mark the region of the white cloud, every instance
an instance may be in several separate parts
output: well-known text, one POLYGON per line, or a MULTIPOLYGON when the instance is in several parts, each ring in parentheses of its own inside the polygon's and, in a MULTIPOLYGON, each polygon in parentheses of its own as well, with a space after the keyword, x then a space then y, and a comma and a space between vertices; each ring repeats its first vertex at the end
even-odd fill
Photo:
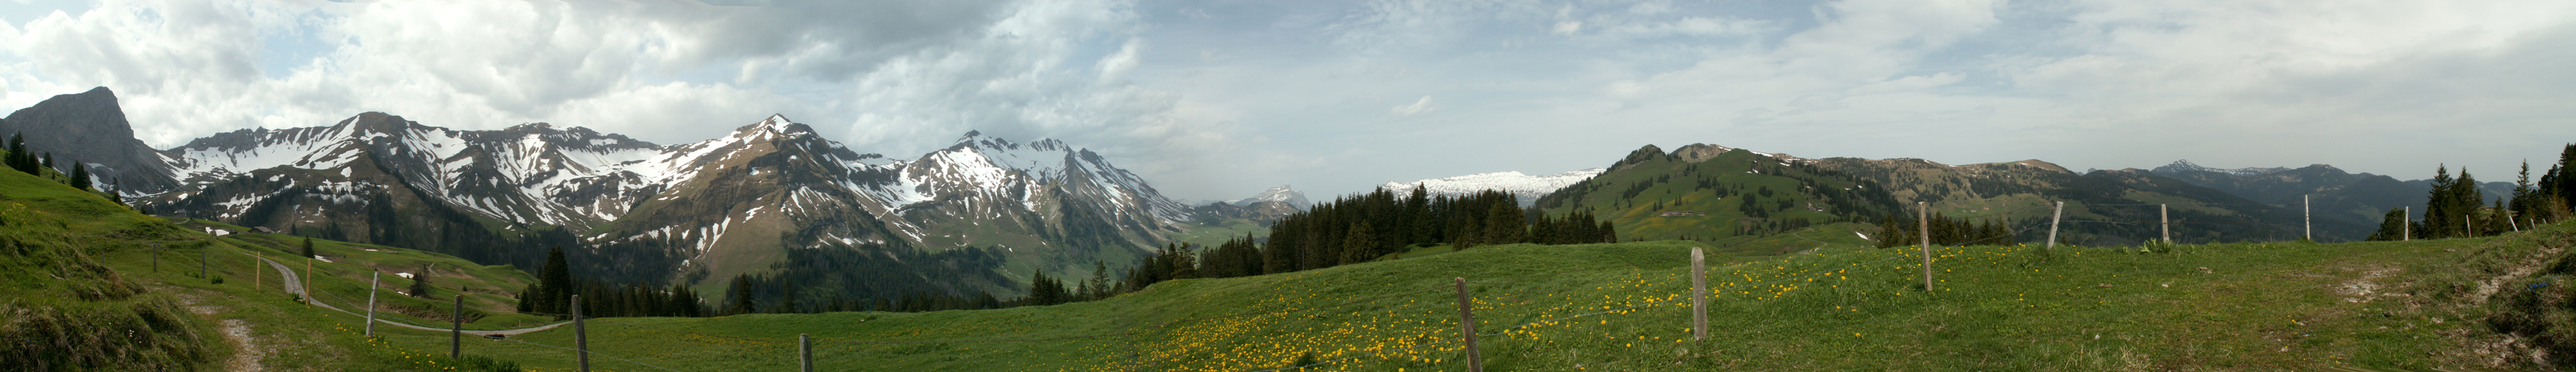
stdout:
POLYGON ((1391 108, 1389 112, 1402 116, 1412 116, 1427 113, 1438 110, 1440 108, 1433 104, 1430 96, 1423 96, 1411 104, 1398 106, 1391 108))

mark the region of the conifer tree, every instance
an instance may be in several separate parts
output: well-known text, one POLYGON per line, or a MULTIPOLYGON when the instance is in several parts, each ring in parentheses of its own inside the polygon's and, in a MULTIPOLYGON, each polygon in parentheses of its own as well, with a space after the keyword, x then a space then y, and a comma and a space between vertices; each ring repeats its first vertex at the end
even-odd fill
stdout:
POLYGON ((1340 264, 1350 264, 1366 262, 1374 259, 1380 255, 1377 251, 1378 242, 1370 226, 1364 223, 1356 223, 1350 228, 1343 243, 1343 255, 1340 259, 1340 264))
POLYGON ((534 311, 553 314, 568 314, 570 306, 570 296, 577 293, 569 269, 568 262, 560 246, 550 248, 546 261, 541 267, 539 279, 533 294, 537 296, 536 306, 534 311))
POLYGON ((782 278, 779 283, 778 290, 780 294, 776 304, 770 307, 770 313, 799 313, 801 305, 797 296, 798 288, 794 287, 794 278, 782 278))
POLYGON ((70 165, 72 171, 70 176, 69 185, 77 189, 88 191, 92 191, 93 182, 90 178, 90 174, 86 169, 87 167, 74 160, 70 165))
POLYGON ((756 312, 753 288, 748 275, 738 275, 732 282, 727 292, 727 296, 730 303, 725 310, 725 314, 744 314, 756 312))
POLYGON ((314 245, 311 237, 304 237, 301 246, 301 251, 302 255, 308 258, 318 258, 314 250, 314 245))
POLYGON ((1485 221, 1485 238, 1480 240, 1485 244, 1509 244, 1522 242, 1525 238, 1527 233, 1523 216, 1515 201, 1506 194, 1504 198, 1493 203, 1485 221))

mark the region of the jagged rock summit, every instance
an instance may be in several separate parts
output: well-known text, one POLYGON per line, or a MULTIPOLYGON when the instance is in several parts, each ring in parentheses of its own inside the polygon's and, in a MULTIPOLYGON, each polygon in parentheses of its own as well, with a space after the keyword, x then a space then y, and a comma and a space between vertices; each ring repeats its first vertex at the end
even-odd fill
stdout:
POLYGON ((113 92, 108 87, 97 87, 81 93, 57 95, 29 107, 13 112, 0 122, 0 136, 23 135, 29 149, 40 154, 50 153, 61 169, 74 162, 88 165, 96 185, 121 187, 118 192, 129 195, 161 193, 176 185, 176 180, 168 169, 168 159, 136 137, 113 92))
MULTIPOLYGON (((535 265, 547 247, 564 246, 593 273, 616 273, 621 280, 671 280, 701 284, 767 268, 785 259, 785 249, 835 248, 860 250, 887 257, 967 248, 992 249, 1016 262, 1127 261, 1181 229, 1176 223, 1192 219, 1190 209, 1159 194, 1148 182, 1095 153, 1048 138, 1023 144, 970 131, 953 146, 904 160, 858 151, 821 137, 809 127, 776 113, 703 142, 661 145, 583 128, 531 122, 495 130, 459 130, 426 125, 385 113, 368 111, 327 126, 226 131, 157 154, 169 160, 160 169, 183 181, 164 192, 145 194, 138 205, 157 214, 201 218, 347 241, 397 245, 449 253, 481 262, 535 265)), ((999 273, 1003 267, 955 267, 955 262, 919 262, 946 270, 999 273)), ((1006 281, 978 284, 1005 293, 1013 290, 1006 281)))

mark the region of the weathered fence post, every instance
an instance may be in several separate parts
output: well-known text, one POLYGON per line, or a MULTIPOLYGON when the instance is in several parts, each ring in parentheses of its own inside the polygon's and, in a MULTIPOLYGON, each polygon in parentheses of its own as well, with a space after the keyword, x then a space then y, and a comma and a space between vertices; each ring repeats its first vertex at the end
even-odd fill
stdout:
POLYGON ((1708 290, 1706 286, 1704 256, 1701 247, 1693 247, 1690 256, 1692 265, 1691 270, 1693 290, 1693 323, 1692 330, 1695 341, 1707 338, 1708 328, 1707 324, 1708 290))
POLYGON ((2302 203, 2303 213, 2303 226, 2305 239, 2310 242, 2314 242, 2313 233, 2311 195, 2303 195, 2302 203))
POLYGON ((813 366, 811 340, 809 334, 799 334, 799 355, 801 370, 803 372, 814 372, 813 366))
POLYGON ((1933 292, 1932 259, 1930 249, 1930 237, 1928 233, 1928 202, 1918 202, 1918 235, 1920 236, 1924 285, 1925 292, 1933 292))
POLYGON ((2411 211, 2411 206, 2402 207, 2401 228, 2401 241, 2411 241, 2411 226, 2412 222, 2411 211))
MULTIPOLYGON (((258 264, 265 262, 264 254, 254 251, 255 258, 250 272, 254 277, 254 284, 253 288, 255 292, 262 288, 264 275, 262 275, 258 264)), ((282 282, 285 279, 281 278, 282 282)))
POLYGON ((2056 243, 2060 224, 2062 220, 2063 212, 2063 201, 2056 201, 2051 224, 2045 249, 2053 250, 2056 243))
POLYGON ((372 337, 372 329, 374 328, 378 289, 380 284, 380 277, 381 272, 375 272, 371 274, 371 279, 369 299, 367 306, 367 316, 364 334, 372 337))
POLYGON ((587 350, 586 331, 581 309, 580 295, 571 295, 571 314, 574 327, 577 355, 577 367, 580 372, 589 372, 589 354, 587 350))
POLYGON ((313 276, 313 258, 308 257, 306 269, 302 278, 300 278, 302 292, 306 304, 310 305, 317 301, 314 297, 314 292, 310 283, 313 276))
POLYGON ((2166 204, 2159 204, 2160 225, 2162 232, 2162 241, 2167 244, 2173 244, 2170 235, 2170 224, 2169 215, 2166 204))
POLYGON ((462 294, 460 293, 454 297, 452 309, 453 313, 451 320, 451 346, 450 359, 461 358, 461 333, 462 305, 461 307, 462 294))
POLYGON ((1461 321, 1460 325, 1467 356, 1468 372, 1481 372, 1481 358, 1478 350, 1477 333, 1472 315, 1472 300, 1469 294, 1463 277, 1454 278, 1458 296, 1458 305, 1461 321))

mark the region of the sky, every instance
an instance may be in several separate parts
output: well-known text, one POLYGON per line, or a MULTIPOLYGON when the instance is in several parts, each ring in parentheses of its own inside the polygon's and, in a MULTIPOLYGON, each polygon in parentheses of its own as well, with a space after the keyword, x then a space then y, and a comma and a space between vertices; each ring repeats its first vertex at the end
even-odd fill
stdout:
POLYGON ((440 128, 495 129, 533 121, 586 127, 663 144, 694 143, 780 113, 860 152, 907 158, 946 147, 970 130, 1020 142, 1050 137, 1100 153, 1172 197, 1199 200, 1238 199, 1284 183, 1318 198, 1363 191, 1381 183, 1504 171, 1545 174, 1609 165, 1639 147, 1706 143, 1804 157, 1921 158, 1951 165, 2041 159, 2073 169, 2151 168, 2181 159, 2220 168, 2324 165, 2409 179, 2429 178, 2435 166, 2469 167, 2485 180, 2509 180, 2520 161, 2550 162, 2576 137, 2576 2, 2561 0, 2200 0, 1478 1, 1135 1, 1102 0, 455 2, 0 0, 0 111, 103 85, 115 90, 141 141, 166 149, 219 131, 328 125, 361 112, 382 111, 440 128))

